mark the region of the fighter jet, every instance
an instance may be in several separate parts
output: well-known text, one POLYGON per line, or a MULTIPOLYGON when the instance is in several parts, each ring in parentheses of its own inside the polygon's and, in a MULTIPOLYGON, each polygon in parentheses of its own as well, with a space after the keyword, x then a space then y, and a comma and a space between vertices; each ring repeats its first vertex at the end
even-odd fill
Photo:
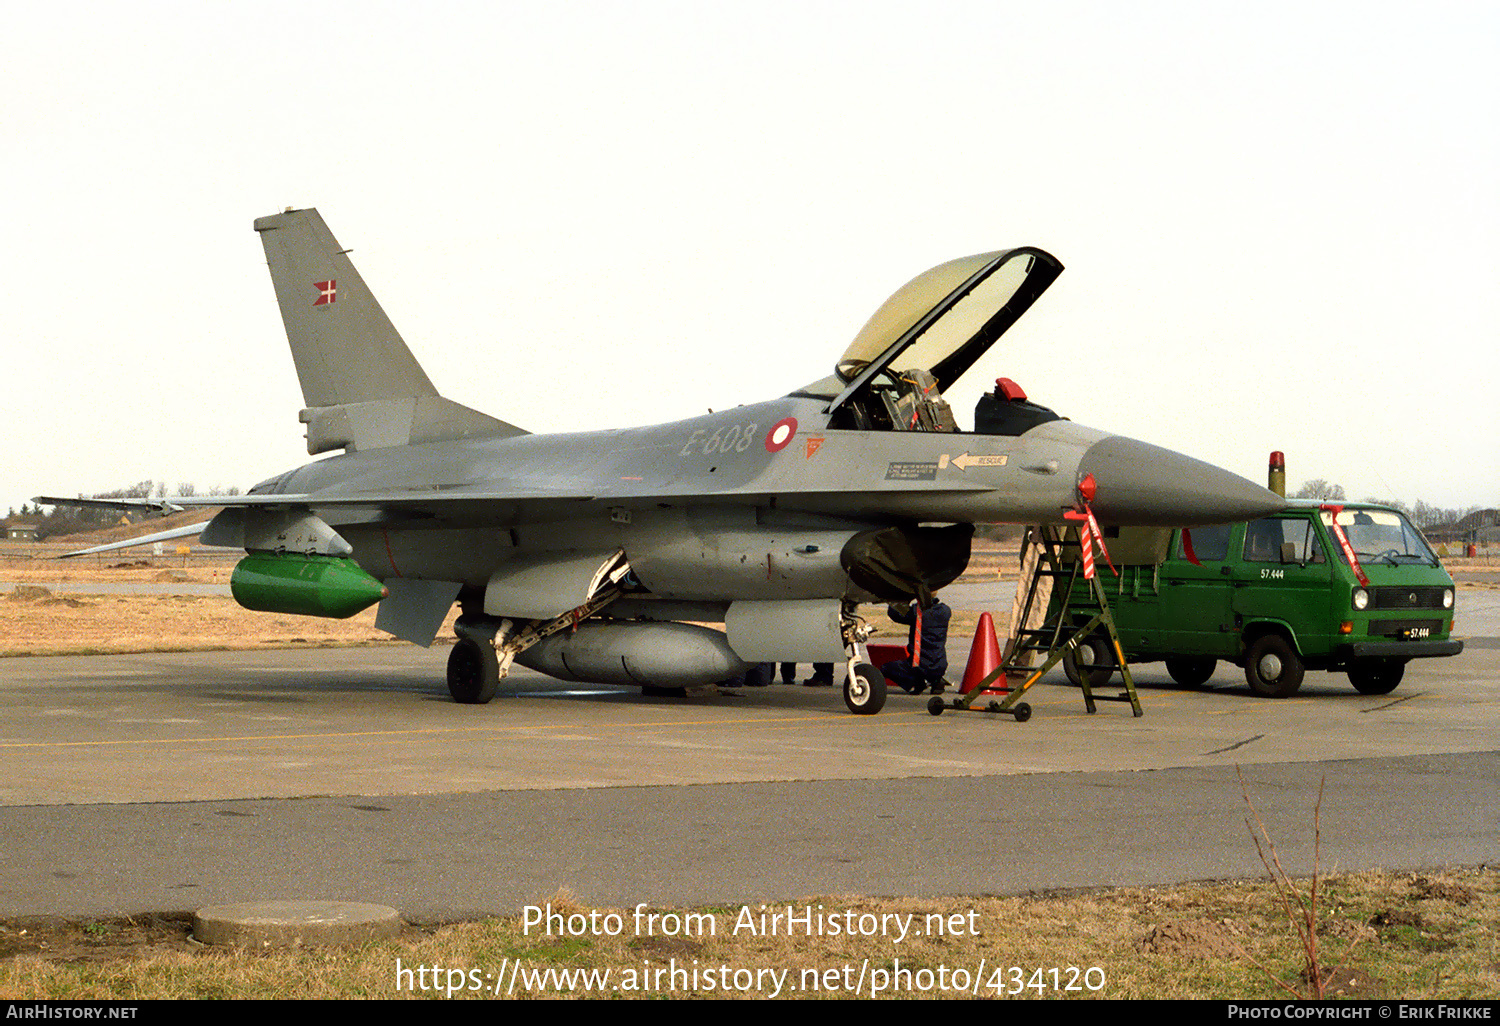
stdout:
POLYGON ((965 569, 975 523, 1060 524, 1086 502, 1105 525, 1191 526, 1250 519, 1284 507, 1284 499, 1238 476, 1173 451, 1075 423, 1032 401, 1007 378, 979 399, 972 430, 962 429, 944 395, 1063 271, 1058 259, 1029 246, 962 257, 917 275, 877 310, 827 376, 775 399, 652 427, 537 435, 441 396, 315 209, 290 210, 256 220, 301 385, 308 454, 339 453, 264 480, 239 497, 171 498, 153 504, 160 513, 209 504, 226 507, 206 523, 143 540, 201 531, 203 543, 247 550, 232 577, 233 594, 248 609, 344 617, 378 602, 376 627, 417 645, 430 646, 455 601, 461 606, 446 681, 458 703, 488 703, 513 662, 565 680, 665 689, 725 682, 761 661, 847 662, 846 705, 856 713, 876 713, 885 701, 884 679, 867 661, 859 602, 927 602, 965 569))

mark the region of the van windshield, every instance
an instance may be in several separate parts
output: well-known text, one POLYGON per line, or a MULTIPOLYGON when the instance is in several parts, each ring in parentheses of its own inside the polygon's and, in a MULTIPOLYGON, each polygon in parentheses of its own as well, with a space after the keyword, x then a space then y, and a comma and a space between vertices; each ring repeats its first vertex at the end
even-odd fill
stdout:
MULTIPOLYGON (((1419 562, 1437 566, 1438 560, 1417 529, 1401 514, 1395 510, 1346 508, 1337 515, 1337 522, 1342 529, 1360 561, 1384 561, 1391 565, 1419 562)), ((1325 525, 1333 525, 1335 517, 1329 511, 1323 510, 1320 514, 1325 525)))

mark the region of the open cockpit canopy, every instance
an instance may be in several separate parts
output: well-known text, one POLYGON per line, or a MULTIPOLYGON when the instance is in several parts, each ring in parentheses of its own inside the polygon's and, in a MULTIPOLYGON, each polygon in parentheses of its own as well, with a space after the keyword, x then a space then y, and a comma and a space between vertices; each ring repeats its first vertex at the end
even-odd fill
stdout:
POLYGON ((1039 297, 1063 270, 1060 261, 1040 249, 1025 247, 960 258, 927 270, 900 288, 876 311, 836 364, 835 373, 795 393, 830 400, 828 411, 848 427, 903 427, 900 423, 884 423, 900 416, 894 408, 895 400, 914 395, 916 408, 939 399, 1039 297))

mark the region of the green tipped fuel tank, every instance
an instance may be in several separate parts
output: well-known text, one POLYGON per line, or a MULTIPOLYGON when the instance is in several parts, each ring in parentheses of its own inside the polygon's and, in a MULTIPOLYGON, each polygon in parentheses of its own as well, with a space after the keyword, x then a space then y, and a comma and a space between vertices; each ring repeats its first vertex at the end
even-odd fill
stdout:
POLYGON ((386 587, 349 558, 318 555, 255 553, 248 555, 237 564, 230 579, 233 598, 242 606, 252 610, 334 618, 347 618, 379 601, 389 593, 386 587))

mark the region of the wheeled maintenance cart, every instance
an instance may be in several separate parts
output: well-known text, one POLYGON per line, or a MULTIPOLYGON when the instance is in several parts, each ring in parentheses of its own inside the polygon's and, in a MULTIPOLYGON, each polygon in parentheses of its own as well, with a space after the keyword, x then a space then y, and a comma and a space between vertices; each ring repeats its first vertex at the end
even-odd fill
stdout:
POLYGON ((935 696, 928 701, 928 711, 936 717, 946 709, 1012 714, 1019 723, 1028 720, 1033 710, 1022 698, 1029 689, 1058 663, 1065 661, 1069 677, 1082 689, 1087 713, 1096 713, 1096 701, 1128 701, 1136 718, 1143 712, 1116 630, 1105 589, 1093 566, 1093 533, 1087 521, 1080 521, 1077 528, 1037 527, 1030 530, 1030 548, 1023 566, 1024 597, 1013 620, 1012 642, 1002 662, 973 687, 950 700, 935 696), (1104 683, 1115 669, 1121 674, 1124 691, 1119 695, 1095 695, 1094 688, 1104 683), (1093 602, 1083 603, 1076 598, 1074 586, 1081 574, 1087 579, 1093 602), (1045 613, 1036 618, 1032 612, 1044 606, 1045 613), (1014 687, 1006 686, 1011 679, 1021 680, 1014 687), (1040 656, 1041 666, 1030 665, 1040 656), (1040 618, 1040 626, 1027 626, 1040 618))

